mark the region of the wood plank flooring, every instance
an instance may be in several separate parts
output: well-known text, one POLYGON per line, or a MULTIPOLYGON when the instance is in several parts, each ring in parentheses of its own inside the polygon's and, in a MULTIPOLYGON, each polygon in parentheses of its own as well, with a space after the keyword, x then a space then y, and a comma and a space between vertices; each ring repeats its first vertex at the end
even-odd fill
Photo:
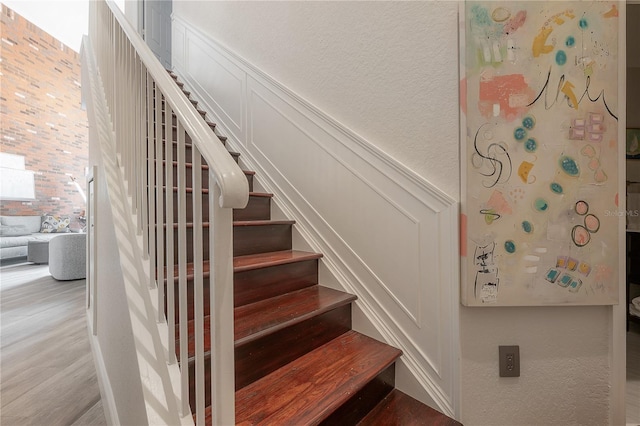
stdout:
MULTIPOLYGON (((84 306, 85 300, 85 280, 57 281, 50 277, 47 265, 37 265, 23 263, 1 266, 0 271, 0 425, 9 426, 36 425, 69 425, 82 426, 106 424, 89 343, 84 306)), ((627 424, 640 425, 640 325, 633 323, 627 337, 627 424)))
POLYGON ((56 281, 49 274, 47 265, 36 265, 28 263, 1 266, 0 272, 0 424, 7 426, 36 425, 106 425, 86 324, 85 305, 85 280, 56 281))

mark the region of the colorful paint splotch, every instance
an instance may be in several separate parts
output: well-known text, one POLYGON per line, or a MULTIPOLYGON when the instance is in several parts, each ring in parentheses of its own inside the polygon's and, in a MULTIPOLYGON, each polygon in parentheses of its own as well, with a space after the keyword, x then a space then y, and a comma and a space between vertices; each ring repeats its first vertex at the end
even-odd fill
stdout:
POLYGON ((509 121, 519 118, 522 113, 526 111, 528 103, 533 99, 534 92, 526 83, 524 75, 520 74, 512 74, 510 75, 486 75, 481 79, 479 89, 479 99, 478 108, 483 116, 488 119, 492 117, 497 110, 500 116, 509 121))
POLYGON ((586 2, 500 1, 470 1, 465 2, 464 33, 461 38, 462 58, 460 81, 465 83, 461 100, 462 134, 466 136, 463 152, 463 193, 462 212, 467 221, 464 246, 477 249, 463 258, 462 300, 471 306, 584 305, 617 303, 618 233, 621 217, 602 213, 617 210, 616 196, 621 177, 618 170, 618 116, 623 107, 618 100, 619 60, 622 56, 618 50, 619 3, 615 1, 586 2))

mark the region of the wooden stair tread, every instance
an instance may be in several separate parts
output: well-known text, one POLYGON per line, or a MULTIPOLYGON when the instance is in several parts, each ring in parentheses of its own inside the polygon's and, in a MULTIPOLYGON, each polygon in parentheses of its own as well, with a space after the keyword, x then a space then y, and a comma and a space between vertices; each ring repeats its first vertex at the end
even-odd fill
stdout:
MULTIPOLYGON (((162 227, 167 228, 167 226, 171 227, 175 229, 178 229, 179 225, 178 223, 175 223, 168 225, 166 223, 162 225, 164 226, 162 227)), ((188 229, 192 229, 194 226, 193 222, 187 222, 186 224, 186 228, 188 229)), ((203 228, 209 228, 209 222, 202 222, 203 228)))
POLYGON ((292 220, 251 220, 249 221, 233 221, 233 225, 238 227, 251 226, 279 225, 292 225, 296 222, 292 220))
MULTIPOLYGON (((214 123, 210 121, 205 119, 206 124, 212 129, 213 129, 216 127, 216 123, 214 123)), ((177 130, 177 124, 173 124, 173 122, 171 126, 172 130, 177 130)), ((165 127, 165 123, 162 123, 163 130, 165 127)), ((174 119, 175 117, 175 112, 173 115, 174 119)), ((225 138, 226 140, 226 137, 225 138)))
POLYGON ((240 272, 248 270, 263 268, 273 266, 302 261, 317 259, 321 258, 323 255, 319 253, 308 252, 296 250, 283 250, 285 251, 270 252, 239 256, 234 257, 233 262, 234 268, 234 272, 240 272))
MULTIPOLYGON (((252 197, 266 198, 270 198, 274 197, 272 193, 250 192, 249 191, 249 196, 252 197)), ((191 193, 193 192, 193 188, 191 187, 185 187, 185 192, 187 193, 191 193)), ((207 194, 209 193, 209 189, 207 188, 201 188, 202 195, 203 194, 207 194)), ((177 186, 172 186, 173 192, 177 192, 180 188, 177 186)), ((166 192, 167 188, 167 187, 163 185, 162 187, 164 192, 166 192)))
MULTIPOLYGON (((248 176, 253 176, 257 173, 255 171, 245 170, 243 170, 243 173, 248 176)), ((185 167, 187 168, 191 168, 193 167, 193 163, 189 162, 185 162, 185 167)), ((210 167, 206 164, 201 164, 202 171, 203 170, 208 170, 209 168, 210 167)), ((179 166, 178 165, 178 161, 173 159, 172 164, 175 167, 179 166)), ((167 160, 162 160, 162 164, 166 166, 167 162, 167 160)))
POLYGON ((350 331, 236 392, 236 423, 246 425, 262 423, 267 424, 289 424, 294 425, 317 424, 328 416, 371 380, 393 363, 402 354, 399 350, 370 338, 354 331, 350 331))
POLYGON ((321 286, 316 285, 257 302, 235 308, 234 312, 235 338, 235 345, 238 346, 312 317, 328 311, 336 307, 345 305, 355 300, 356 296, 344 292, 321 286))
MULTIPOLYGON (((295 224, 295 221, 287 220, 253 220, 249 221, 233 221, 233 226, 236 227, 262 226, 277 225, 291 225, 295 224)), ((187 228, 193 228, 193 222, 187 222, 186 225, 187 228)), ((178 223, 174 223, 170 225, 168 225, 176 229, 178 228, 178 223)), ((203 227, 208 228, 209 226, 209 222, 203 222, 203 227)), ((166 228, 167 224, 162 225, 166 228)))
MULTIPOLYGON (((234 268, 234 272, 240 272, 248 270, 256 269, 296 262, 317 259, 321 258, 323 255, 320 253, 307 252, 294 250, 287 250, 283 251, 254 254, 252 255, 237 256, 233 258, 234 268)), ((186 263, 187 279, 193 278, 194 272, 194 263, 186 263)), ((209 276, 210 264, 206 259, 203 263, 203 272, 205 278, 209 276)), ((167 267, 165 267, 165 277, 167 277, 167 267)), ((176 280, 178 272, 176 267, 176 280)))
POLYGON ((358 424, 358 426, 375 426, 379 425, 392 426, 416 426, 420 425, 439 426, 454 426, 462 424, 396 389, 394 389, 368 414, 358 424))
MULTIPOLYGON (((287 327, 328 311, 336 307, 347 304, 356 299, 356 296, 322 286, 316 286, 240 307, 234 309, 235 345, 237 347, 287 327)), ((191 360, 195 353, 195 320, 191 319, 188 323, 188 353, 191 360)), ((206 357, 210 356, 210 318, 207 314, 204 318, 204 349, 206 357)), ((176 353, 179 353, 179 324, 176 324, 176 353)))
MULTIPOLYGON (((186 274, 187 280, 193 280, 194 276, 194 263, 186 263, 186 274)), ((210 274, 210 264, 208 260, 204 260, 202 264, 203 274, 203 278, 208 278, 210 274)), ((175 270, 174 268, 175 275, 172 279, 176 282, 179 278, 179 272, 176 264, 175 270)), ((169 279, 167 272, 168 272, 168 267, 165 266, 164 270, 165 282, 169 279)))

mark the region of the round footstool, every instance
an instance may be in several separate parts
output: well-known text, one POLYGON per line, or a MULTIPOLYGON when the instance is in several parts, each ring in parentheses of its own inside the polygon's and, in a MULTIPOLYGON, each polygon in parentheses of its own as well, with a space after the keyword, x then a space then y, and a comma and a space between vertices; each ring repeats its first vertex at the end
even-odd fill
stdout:
POLYGON ((49 271, 54 279, 59 280, 71 280, 82 279, 86 277, 86 234, 82 233, 76 234, 63 234, 52 239, 49 244, 49 271))
POLYGON ((49 242, 50 241, 46 240, 35 239, 28 241, 27 261, 32 262, 38 264, 44 264, 48 263, 49 259, 49 242))

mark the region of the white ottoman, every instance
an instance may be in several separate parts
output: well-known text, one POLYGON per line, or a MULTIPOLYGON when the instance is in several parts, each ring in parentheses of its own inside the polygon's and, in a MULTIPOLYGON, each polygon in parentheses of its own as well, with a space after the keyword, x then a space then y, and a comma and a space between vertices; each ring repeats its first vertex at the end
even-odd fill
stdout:
POLYGON ((32 262, 38 264, 44 264, 48 263, 49 255, 49 240, 34 239, 27 242, 28 246, 27 257, 27 261, 32 262))
POLYGON ((64 234, 52 239, 49 243, 49 271, 54 279, 61 280, 69 280, 82 279, 86 277, 86 234, 82 233, 76 234, 64 234))

